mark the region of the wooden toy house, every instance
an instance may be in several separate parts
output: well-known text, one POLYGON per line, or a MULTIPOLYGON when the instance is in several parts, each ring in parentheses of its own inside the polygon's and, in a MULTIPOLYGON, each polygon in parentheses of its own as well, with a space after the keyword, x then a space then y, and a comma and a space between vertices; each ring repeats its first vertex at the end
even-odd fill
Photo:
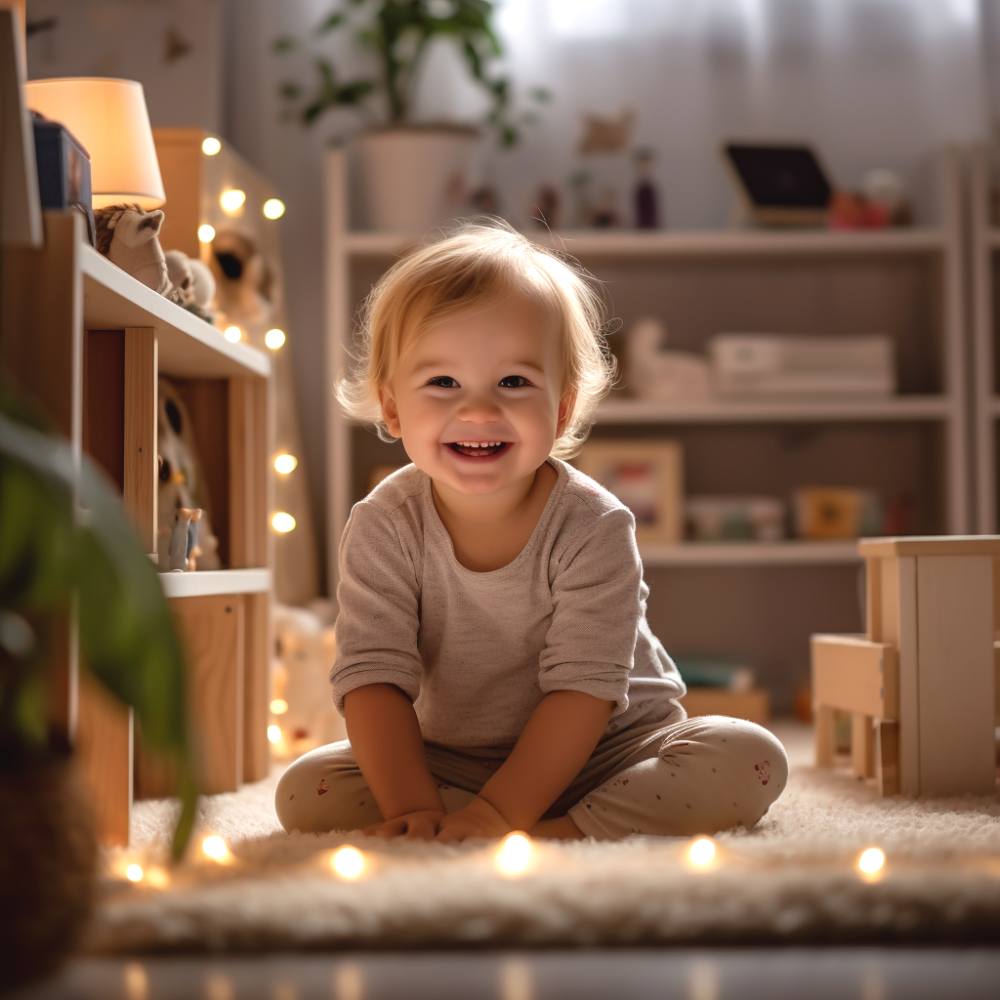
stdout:
POLYGON ((920 797, 993 793, 997 781, 995 728, 1000 711, 997 680, 1000 644, 995 641, 1000 623, 1000 590, 996 583, 1000 562, 1000 536, 869 538, 858 543, 866 568, 866 635, 814 635, 811 642, 816 765, 832 768, 835 757, 834 723, 837 712, 851 715, 851 768, 857 777, 875 777, 880 794, 920 797))

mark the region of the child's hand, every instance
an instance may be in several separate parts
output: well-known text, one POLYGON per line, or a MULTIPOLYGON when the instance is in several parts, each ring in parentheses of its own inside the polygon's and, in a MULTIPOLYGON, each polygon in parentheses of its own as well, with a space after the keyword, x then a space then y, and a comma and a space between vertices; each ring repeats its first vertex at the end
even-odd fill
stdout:
POLYGON ((362 834, 380 837, 385 839, 401 836, 407 839, 433 840, 439 829, 439 825, 445 817, 445 811, 433 809, 431 810, 419 810, 402 814, 389 820, 371 825, 361 830, 362 834))
POLYGON ((459 842, 469 837, 484 837, 488 838, 503 836, 512 829, 500 813, 491 805, 483 799, 477 796, 464 807, 444 817, 440 824, 440 829, 434 840, 441 842, 459 842))

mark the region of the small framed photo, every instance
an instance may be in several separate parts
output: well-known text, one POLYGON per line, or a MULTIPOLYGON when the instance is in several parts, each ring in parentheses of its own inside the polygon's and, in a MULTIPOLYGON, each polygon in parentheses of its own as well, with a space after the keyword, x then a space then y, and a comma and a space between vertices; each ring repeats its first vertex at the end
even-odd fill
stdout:
POLYGON ((618 497, 634 514, 636 521, 636 537, 639 544, 677 544, 683 539, 683 469, 681 444, 674 441, 638 442, 634 440, 602 440, 587 442, 574 462, 578 468, 618 497))

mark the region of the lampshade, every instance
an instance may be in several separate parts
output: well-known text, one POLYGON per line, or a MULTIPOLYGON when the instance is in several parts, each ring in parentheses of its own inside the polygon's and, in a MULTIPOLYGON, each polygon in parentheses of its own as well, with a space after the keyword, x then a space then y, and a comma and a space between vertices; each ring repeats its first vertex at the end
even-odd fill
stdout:
POLYGON ((165 196, 141 83, 124 79, 67 77, 29 81, 25 87, 28 108, 63 124, 86 149, 91 159, 92 205, 97 209, 124 202, 136 203, 148 211, 164 204, 165 196))

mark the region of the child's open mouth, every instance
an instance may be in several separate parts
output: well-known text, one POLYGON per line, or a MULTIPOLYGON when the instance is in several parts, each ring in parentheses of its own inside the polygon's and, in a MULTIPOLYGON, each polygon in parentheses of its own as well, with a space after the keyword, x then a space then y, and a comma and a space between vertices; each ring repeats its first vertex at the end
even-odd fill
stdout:
POLYGON ((468 443, 450 442, 447 446, 454 454, 476 461, 485 461, 499 457, 511 446, 510 442, 486 442, 468 443))

